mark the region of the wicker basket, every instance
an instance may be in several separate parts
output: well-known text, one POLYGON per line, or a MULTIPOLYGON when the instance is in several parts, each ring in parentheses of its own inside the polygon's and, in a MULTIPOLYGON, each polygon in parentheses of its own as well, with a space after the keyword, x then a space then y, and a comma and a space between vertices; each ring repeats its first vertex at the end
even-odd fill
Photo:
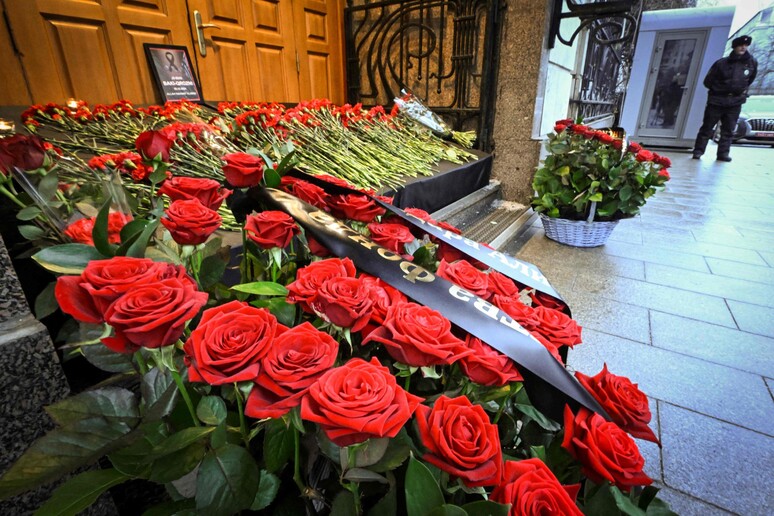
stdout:
POLYGON ((604 245, 618 222, 617 220, 604 222, 592 222, 562 219, 548 217, 541 213, 539 213, 547 237, 562 244, 578 247, 595 247, 604 245))

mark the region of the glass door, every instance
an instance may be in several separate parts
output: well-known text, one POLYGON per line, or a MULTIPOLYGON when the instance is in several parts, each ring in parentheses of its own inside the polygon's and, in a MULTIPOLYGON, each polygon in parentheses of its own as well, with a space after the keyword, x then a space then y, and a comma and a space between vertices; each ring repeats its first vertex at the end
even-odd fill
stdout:
POLYGON ((706 31, 692 31, 690 32, 663 32, 658 34, 651 61, 645 93, 645 100, 642 105, 638 123, 640 136, 678 137, 682 132, 694 88, 700 83, 696 77, 703 53, 706 36, 706 31))

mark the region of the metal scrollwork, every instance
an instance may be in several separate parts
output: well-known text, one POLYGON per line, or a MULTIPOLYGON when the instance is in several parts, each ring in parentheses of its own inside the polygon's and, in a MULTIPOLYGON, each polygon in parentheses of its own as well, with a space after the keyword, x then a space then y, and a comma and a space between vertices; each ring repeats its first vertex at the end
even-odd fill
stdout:
POLYGON ((405 88, 424 100, 430 108, 446 118, 454 129, 479 129, 479 148, 487 148, 494 110, 490 108, 493 101, 498 62, 500 31, 499 13, 502 7, 500 0, 427 0, 389 1, 348 0, 345 10, 345 39, 347 47, 347 66, 348 100, 366 105, 389 105, 400 90, 405 88))

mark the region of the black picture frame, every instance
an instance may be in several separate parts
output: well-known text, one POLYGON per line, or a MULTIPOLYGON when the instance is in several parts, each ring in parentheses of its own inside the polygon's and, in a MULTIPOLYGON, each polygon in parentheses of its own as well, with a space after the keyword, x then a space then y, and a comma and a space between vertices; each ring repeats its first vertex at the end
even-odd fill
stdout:
POLYGON ((203 103, 203 98, 198 80, 188 53, 187 47, 174 45, 143 43, 144 51, 156 85, 163 102, 185 100, 198 103, 203 103))

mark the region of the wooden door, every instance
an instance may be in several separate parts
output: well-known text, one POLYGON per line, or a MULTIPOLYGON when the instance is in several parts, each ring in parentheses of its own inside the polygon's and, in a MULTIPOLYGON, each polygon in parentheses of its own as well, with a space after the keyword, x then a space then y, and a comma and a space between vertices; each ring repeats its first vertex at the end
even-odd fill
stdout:
POLYGON ((197 47, 196 53, 204 97, 210 100, 230 100, 295 102, 316 97, 325 97, 342 104, 345 98, 344 83, 341 7, 339 0, 314 1, 310 0, 189 0, 189 12, 199 11, 204 25, 216 25, 201 30, 207 53, 203 57, 197 47))
POLYGON ((191 41, 184 0, 102 0, 102 2, 78 0, 26 0, 5 2, 8 18, 22 61, 33 102, 63 102, 68 98, 107 103, 125 98, 137 103, 153 103, 161 100, 155 91, 143 50, 144 42, 184 45, 190 46, 191 41))
POLYGON ((334 103, 341 104, 345 102, 343 57, 343 33, 342 10, 338 0, 293 0, 294 14, 295 42, 300 56, 299 79, 302 99, 317 98, 330 98, 334 103))

